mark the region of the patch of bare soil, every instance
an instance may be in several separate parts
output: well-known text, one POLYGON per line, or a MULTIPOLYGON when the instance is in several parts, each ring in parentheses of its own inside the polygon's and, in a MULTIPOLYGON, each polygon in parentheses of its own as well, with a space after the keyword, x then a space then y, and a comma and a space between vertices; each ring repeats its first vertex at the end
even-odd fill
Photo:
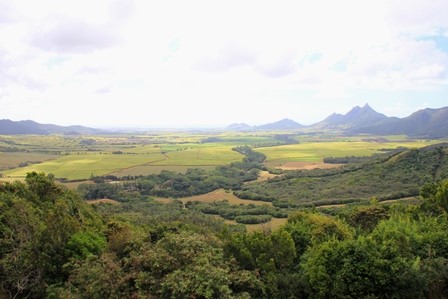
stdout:
POLYGON ((265 181, 269 179, 274 178, 278 176, 280 175, 278 175, 269 173, 268 171, 260 171, 258 176, 257 181, 265 181))

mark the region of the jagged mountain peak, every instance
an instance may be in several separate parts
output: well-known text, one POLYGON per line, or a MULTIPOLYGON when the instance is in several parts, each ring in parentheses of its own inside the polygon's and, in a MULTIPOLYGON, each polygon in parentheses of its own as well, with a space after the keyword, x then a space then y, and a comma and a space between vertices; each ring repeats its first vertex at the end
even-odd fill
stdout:
POLYGON ((334 113, 328 117, 324 120, 312 126, 321 129, 344 129, 356 127, 360 127, 372 124, 377 122, 382 121, 388 117, 386 115, 376 112, 367 102, 363 107, 355 106, 348 112, 345 115, 334 113))

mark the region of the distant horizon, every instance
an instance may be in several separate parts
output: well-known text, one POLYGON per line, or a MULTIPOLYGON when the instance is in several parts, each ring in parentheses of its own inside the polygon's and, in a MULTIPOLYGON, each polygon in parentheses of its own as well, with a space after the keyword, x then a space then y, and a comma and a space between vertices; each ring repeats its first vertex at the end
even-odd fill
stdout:
POLYGON ((260 123, 254 124, 245 121, 237 122, 230 123, 222 125, 208 125, 206 124, 202 125, 188 126, 188 125, 176 127, 177 126, 152 126, 126 125, 121 126, 119 125, 102 126, 101 124, 91 126, 80 123, 69 124, 67 125, 55 123, 47 122, 41 122, 33 119, 13 120, 15 119, 4 118, 15 122, 22 121, 33 121, 42 124, 48 124, 62 126, 66 127, 73 126, 81 126, 93 128, 98 129, 116 131, 138 131, 153 130, 160 131, 179 130, 183 131, 192 130, 219 130, 224 129, 229 126, 235 124, 245 124, 253 127, 258 126, 274 123, 283 120, 288 119, 298 123, 304 127, 308 127, 313 125, 322 121, 334 113, 343 115, 347 113, 352 109, 358 107, 362 108, 366 105, 368 105, 374 110, 379 113, 386 115, 388 117, 393 117, 404 118, 408 117, 414 113, 421 110, 430 109, 439 109, 443 108, 448 107, 448 105, 443 106, 439 107, 427 107, 416 110, 405 116, 388 115, 382 112, 377 110, 368 103, 365 103, 361 105, 356 105, 346 111, 341 113, 335 112, 329 114, 320 120, 316 122, 309 124, 305 124, 295 119, 290 118, 286 117, 282 118, 272 121, 268 121, 260 123))

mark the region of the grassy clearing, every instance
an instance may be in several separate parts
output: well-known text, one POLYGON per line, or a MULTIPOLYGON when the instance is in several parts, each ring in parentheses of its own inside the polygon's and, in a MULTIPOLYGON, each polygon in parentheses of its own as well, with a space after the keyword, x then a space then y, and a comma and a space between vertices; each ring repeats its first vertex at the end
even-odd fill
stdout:
MULTIPOLYGON (((278 176, 280 175, 278 175, 269 173, 268 171, 260 171, 259 176, 258 174, 257 182, 261 181, 265 181, 269 179, 274 178, 278 176)), ((250 183, 249 181, 248 183, 250 183)))
MULTIPOLYGON (((186 203, 189 201, 212 202, 222 201, 223 200, 227 200, 230 205, 239 205, 241 204, 246 205, 250 204, 259 205, 265 205, 272 206, 272 202, 264 202, 260 201, 250 200, 241 199, 235 196, 232 192, 228 192, 222 189, 218 189, 209 193, 201 195, 189 197, 181 198, 179 199, 183 202, 186 203)), ((155 200, 159 202, 166 203, 171 201, 171 199, 163 198, 155 198, 155 200)))
MULTIPOLYGON (((287 218, 272 218, 269 222, 261 224, 246 224, 246 230, 249 232, 254 232, 273 231, 279 229, 279 228, 287 223, 287 218)), ((225 223, 235 225, 239 224, 234 220, 225 220, 225 223)))
POLYGON ((285 145, 273 147, 258 148, 257 150, 267 156, 266 163, 279 163, 279 164, 287 162, 320 162, 326 157, 362 156, 368 156, 380 152, 380 149, 393 149, 402 146, 404 147, 415 148, 426 146, 437 142, 410 141, 408 142, 388 142, 384 143, 372 142, 360 142, 356 141, 344 142, 337 141, 333 142, 312 142, 289 145, 285 145))

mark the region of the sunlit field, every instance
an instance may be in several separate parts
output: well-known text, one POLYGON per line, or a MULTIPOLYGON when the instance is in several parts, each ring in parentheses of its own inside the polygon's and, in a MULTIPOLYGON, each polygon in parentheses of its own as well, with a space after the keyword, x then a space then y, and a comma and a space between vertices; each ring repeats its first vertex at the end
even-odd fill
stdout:
POLYGON ((4 175, 12 177, 23 177, 29 172, 33 171, 50 173, 54 174, 56 178, 77 179, 87 179, 93 175, 96 176, 104 175, 112 172, 142 164, 149 163, 159 160, 164 159, 163 155, 159 154, 151 154, 147 155, 143 154, 95 154, 87 153, 85 154, 76 154, 64 156, 53 160, 38 164, 6 171, 3 172, 4 175))
POLYGON ((373 154, 381 152, 381 149, 393 149, 399 147, 417 148, 432 144, 434 142, 420 141, 392 142, 379 143, 377 142, 370 142, 348 141, 345 142, 336 141, 332 142, 309 142, 297 144, 285 145, 270 147, 257 148, 256 150, 266 155, 267 156, 266 163, 271 166, 279 166, 285 162, 321 162, 326 157, 362 156, 369 156, 373 154))
POLYGON ((324 157, 368 156, 379 152, 383 149, 393 149, 400 146, 414 148, 428 145, 436 141, 413 141, 402 135, 377 137, 362 136, 358 137, 341 137, 334 135, 313 136, 296 134, 292 132, 283 132, 283 136, 287 135, 290 142, 301 142, 297 144, 287 144, 278 137, 282 136, 282 132, 217 132, 213 133, 179 132, 157 132, 144 134, 130 134, 95 136, 68 136, 54 135, 44 136, 32 135, 0 136, 0 168, 3 178, 23 178, 29 172, 33 171, 51 173, 58 179, 79 180, 89 179, 91 176, 114 175, 119 177, 157 174, 164 170, 184 173, 189 168, 199 168, 210 170, 219 165, 226 165, 243 159, 242 155, 231 149, 237 146, 248 145, 267 156, 266 164, 271 167, 281 167, 289 169, 285 163, 298 162, 322 162, 324 157))

